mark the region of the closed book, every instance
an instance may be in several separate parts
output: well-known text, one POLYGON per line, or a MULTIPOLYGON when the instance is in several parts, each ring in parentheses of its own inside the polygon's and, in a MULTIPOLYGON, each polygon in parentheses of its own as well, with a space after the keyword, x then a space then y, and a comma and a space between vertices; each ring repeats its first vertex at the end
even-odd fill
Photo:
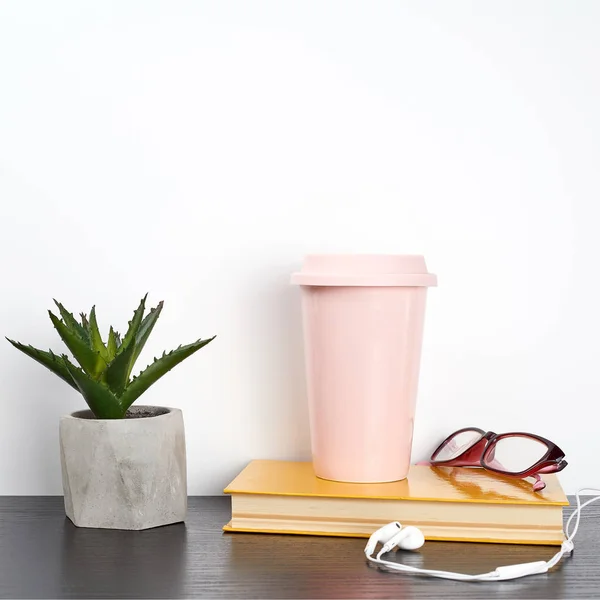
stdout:
POLYGON ((441 540, 560 545, 565 538, 563 531, 563 507, 569 503, 556 475, 545 475, 546 488, 539 492, 533 492, 531 481, 500 476, 479 468, 412 466, 406 479, 389 483, 361 484, 330 481, 316 477, 311 462, 267 460, 253 460, 223 491, 231 496, 232 519, 223 529, 229 532, 254 532, 334 536, 367 537, 381 526, 392 521, 419 527, 427 540, 441 540))

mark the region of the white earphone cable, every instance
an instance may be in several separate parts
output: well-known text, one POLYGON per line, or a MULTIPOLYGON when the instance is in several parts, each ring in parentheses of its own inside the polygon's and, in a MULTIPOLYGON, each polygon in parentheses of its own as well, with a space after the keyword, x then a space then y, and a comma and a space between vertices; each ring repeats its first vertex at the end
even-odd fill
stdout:
MULTIPOLYGON (((594 502, 600 499, 600 495, 594 496, 582 504, 580 496, 584 492, 591 492, 596 494, 600 494, 600 490, 593 488, 581 488, 576 494, 577 507, 569 517, 565 527, 565 532, 567 539, 563 544, 571 545, 571 551, 573 548, 573 540, 575 537, 579 528, 582 509, 594 502), (575 517, 575 525, 572 533, 569 533, 570 525, 575 517)), ((548 563, 548 568, 551 568, 559 562, 565 552, 558 552, 548 563)))
POLYGON ((474 575, 463 574, 439 570, 423 569, 385 560, 381 558, 386 549, 382 549, 375 557, 372 552, 365 552, 368 561, 377 565, 394 571, 415 574, 427 575, 432 577, 463 581, 496 581, 519 578, 530 575, 546 572, 557 564, 565 554, 569 553, 574 549, 573 541, 579 528, 582 509, 600 499, 600 495, 594 496, 582 504, 580 496, 583 492, 600 494, 600 490, 592 488, 582 488, 576 494, 577 506, 568 519, 565 528, 566 540, 562 543, 561 548, 549 561, 540 561, 529 563, 511 565, 500 567, 493 571, 486 573, 474 575), (570 525, 575 517, 575 523, 573 531, 569 533, 570 525))

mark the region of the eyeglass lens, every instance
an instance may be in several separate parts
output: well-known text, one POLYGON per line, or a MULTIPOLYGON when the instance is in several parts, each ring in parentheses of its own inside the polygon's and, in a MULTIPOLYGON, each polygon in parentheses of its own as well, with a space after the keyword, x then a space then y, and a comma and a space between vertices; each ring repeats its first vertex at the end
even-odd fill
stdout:
POLYGON ((525 471, 530 468, 541 459, 548 450, 548 448, 546 444, 534 438, 523 436, 511 436, 501 438, 494 443, 485 454, 483 458, 483 464, 492 468, 510 473, 519 473, 525 471))
POLYGON ((432 458, 438 461, 445 461, 452 460, 477 443, 483 436, 479 431, 473 430, 467 430, 456 434, 447 441, 447 442, 432 458))

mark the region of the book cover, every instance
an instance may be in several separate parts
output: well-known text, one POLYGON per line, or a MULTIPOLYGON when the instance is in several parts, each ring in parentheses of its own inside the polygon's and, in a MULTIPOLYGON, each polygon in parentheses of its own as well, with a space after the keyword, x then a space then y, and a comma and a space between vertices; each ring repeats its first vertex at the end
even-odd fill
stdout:
POLYGON ((530 481, 506 477, 477 468, 453 467, 435 467, 412 465, 407 478, 397 482, 374 484, 360 484, 337 482, 316 478, 311 462, 302 462, 267 460, 254 460, 225 488, 224 493, 283 495, 346 498, 360 498, 457 502, 526 504, 567 506, 569 502, 555 474, 545 475, 546 488, 540 492, 534 492, 530 481))

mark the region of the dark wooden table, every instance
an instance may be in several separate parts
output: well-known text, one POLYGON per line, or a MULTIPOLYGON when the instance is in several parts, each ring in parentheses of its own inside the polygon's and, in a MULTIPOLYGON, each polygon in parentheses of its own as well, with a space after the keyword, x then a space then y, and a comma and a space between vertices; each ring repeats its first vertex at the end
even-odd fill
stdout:
MULTIPOLYGON (((463 583, 383 572, 366 564, 363 553, 365 540, 357 539, 280 535, 223 533, 220 527, 230 519, 229 497, 190 498, 187 523, 138 532, 77 529, 65 518, 61 497, 0 497, 0 597, 5 598, 443 598, 600 598, 600 505, 594 504, 586 509, 574 554, 551 573, 501 583, 463 583)), ((427 542, 419 553, 401 553, 407 564, 473 573, 489 571, 502 564, 548 559, 556 551, 550 547, 433 542, 427 542)))

